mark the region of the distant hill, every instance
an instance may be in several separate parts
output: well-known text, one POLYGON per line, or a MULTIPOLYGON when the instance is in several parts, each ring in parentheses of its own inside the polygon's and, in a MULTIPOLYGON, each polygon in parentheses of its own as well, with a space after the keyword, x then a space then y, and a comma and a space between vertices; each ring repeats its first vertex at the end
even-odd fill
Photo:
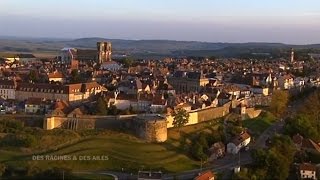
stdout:
POLYGON ((156 40, 133 40, 111 39, 99 38, 99 37, 75 39, 65 39, 43 38, 27 38, 5 37, 0 37, 0 52, 31 52, 29 53, 38 52, 56 52, 64 47, 87 48, 92 49, 96 48, 96 43, 99 41, 111 41, 113 46, 114 53, 127 54, 138 57, 150 57, 179 56, 219 56, 232 57, 254 52, 270 53, 276 49, 282 49, 284 50, 292 48, 299 49, 320 49, 320 44, 302 45, 291 45, 279 43, 215 43, 191 41, 156 40))

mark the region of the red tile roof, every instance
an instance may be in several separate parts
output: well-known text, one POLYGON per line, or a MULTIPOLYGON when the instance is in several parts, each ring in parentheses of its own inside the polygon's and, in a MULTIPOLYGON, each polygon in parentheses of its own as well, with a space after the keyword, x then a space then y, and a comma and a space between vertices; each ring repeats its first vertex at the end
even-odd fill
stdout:
POLYGON ((38 105, 42 104, 42 99, 40 98, 28 98, 26 102, 25 103, 25 104, 32 105, 38 105))
POLYGON ((308 163, 303 163, 299 165, 299 168, 300 172, 301 170, 310 171, 316 171, 316 166, 312 164, 308 163))
POLYGON ((64 75, 61 73, 56 71, 52 73, 50 73, 48 74, 48 78, 64 78, 64 75))
POLYGON ((195 180, 211 180, 209 179, 214 178, 214 173, 213 175, 212 171, 208 170, 210 171, 206 171, 202 173, 198 176, 193 179, 195 180))

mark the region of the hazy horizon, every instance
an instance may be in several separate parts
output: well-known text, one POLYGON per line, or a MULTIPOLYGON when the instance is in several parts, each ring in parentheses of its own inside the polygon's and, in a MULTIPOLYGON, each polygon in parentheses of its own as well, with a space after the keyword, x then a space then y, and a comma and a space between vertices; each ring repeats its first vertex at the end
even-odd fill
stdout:
POLYGON ((284 0, 280 2, 276 0, 271 0, 267 2, 259 2, 252 0, 227 1, 204 0, 200 2, 188 0, 175 0, 149 1, 145 0, 135 1, 127 0, 119 1, 106 0, 102 2, 98 0, 87 1, 83 0, 67 0, 63 1, 51 0, 42 1, 30 0, 0 0, 0 36, 73 39, 91 37, 98 37, 110 39, 149 40, 167 40, 213 42, 243 43, 250 42, 262 42, 296 44, 318 44, 320 37, 318 30, 320 26, 320 13, 318 9, 320 1, 314 0, 284 0))

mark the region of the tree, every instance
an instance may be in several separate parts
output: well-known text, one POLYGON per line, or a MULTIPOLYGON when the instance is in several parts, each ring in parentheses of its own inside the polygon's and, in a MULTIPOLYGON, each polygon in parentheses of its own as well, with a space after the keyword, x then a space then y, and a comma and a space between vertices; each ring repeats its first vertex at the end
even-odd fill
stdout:
POLYGON ((271 149, 259 149, 253 152, 252 156, 255 164, 253 171, 249 174, 257 179, 286 179, 289 174, 290 166, 294 159, 295 151, 295 147, 292 141, 289 136, 281 136, 277 135, 272 138, 271 149))
POLYGON ((202 144, 203 149, 206 150, 209 148, 209 147, 206 135, 205 133, 200 133, 198 141, 200 144, 201 146, 202 144))
POLYGON ((191 148, 191 152, 192 156, 198 160, 205 160, 207 159, 207 155, 203 152, 204 150, 203 151, 203 147, 200 143, 196 142, 191 148))
POLYGON ((27 78, 28 76, 28 81, 34 82, 38 82, 39 80, 39 76, 36 70, 31 70, 28 75, 27 78))
POLYGON ((316 127, 318 132, 320 132, 320 90, 317 90, 307 97, 305 101, 304 100, 303 105, 299 112, 299 113, 303 114, 308 117, 308 119, 312 126, 316 127))
POLYGON ((96 109, 95 107, 96 111, 96 114, 101 115, 106 115, 107 113, 107 109, 106 104, 102 97, 99 97, 96 104, 96 109))
POLYGON ((73 69, 71 72, 71 82, 73 83, 77 83, 81 82, 81 77, 77 69, 73 69))
POLYGON ((110 106, 107 110, 108 110, 108 115, 117 115, 119 111, 115 105, 110 106))
POLYGON ((6 166, 4 164, 0 163, 0 179, 2 177, 6 170, 6 166))
POLYGON ((263 168, 265 165, 266 160, 267 156, 267 152, 265 150, 261 149, 256 149, 258 150, 254 150, 252 153, 252 156, 255 161, 255 166, 259 168, 263 168))
POLYGON ((123 60, 124 66, 125 68, 129 68, 133 63, 133 59, 131 58, 126 58, 123 60))
POLYGON ((189 113, 184 109, 181 108, 176 111, 173 111, 173 112, 172 116, 174 117, 173 121, 173 125, 174 127, 178 127, 179 128, 179 132, 181 131, 181 127, 185 126, 189 121, 189 113))
POLYGON ((288 92, 280 90, 275 90, 277 91, 274 91, 272 96, 270 108, 271 111, 274 115, 279 117, 279 116, 283 115, 283 114, 285 111, 289 100, 289 96, 288 92))
POLYGON ((268 154, 266 162, 268 169, 267 173, 268 179, 275 179, 284 180, 288 178, 290 167, 291 162, 287 159, 286 155, 285 155, 278 153, 278 151, 273 149, 268 152, 268 154))
POLYGON ((317 130, 317 127, 312 125, 311 122, 311 121, 308 117, 303 114, 299 114, 298 116, 293 118, 287 119, 287 122, 285 126, 286 133, 292 136, 298 133, 302 135, 302 136, 306 138, 310 138, 316 140, 320 139, 319 136, 319 134, 317 130))
POLYGON ((305 138, 309 138, 315 140, 320 140, 320 92, 319 90, 315 90, 308 95, 300 106, 301 107, 298 111, 297 115, 295 117, 287 119, 285 129, 287 134, 291 135, 291 136, 297 133, 302 134, 305 138))

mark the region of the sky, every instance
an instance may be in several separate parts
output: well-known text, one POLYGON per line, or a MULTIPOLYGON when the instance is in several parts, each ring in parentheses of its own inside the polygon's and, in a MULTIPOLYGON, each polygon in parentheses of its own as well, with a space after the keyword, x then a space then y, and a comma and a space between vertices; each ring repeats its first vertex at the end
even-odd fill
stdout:
POLYGON ((71 38, 96 37, 123 39, 158 39, 215 42, 276 42, 296 44, 305 44, 320 43, 320 0, 314 0, 193 0, 0 0, 0 36, 39 37, 71 38))

